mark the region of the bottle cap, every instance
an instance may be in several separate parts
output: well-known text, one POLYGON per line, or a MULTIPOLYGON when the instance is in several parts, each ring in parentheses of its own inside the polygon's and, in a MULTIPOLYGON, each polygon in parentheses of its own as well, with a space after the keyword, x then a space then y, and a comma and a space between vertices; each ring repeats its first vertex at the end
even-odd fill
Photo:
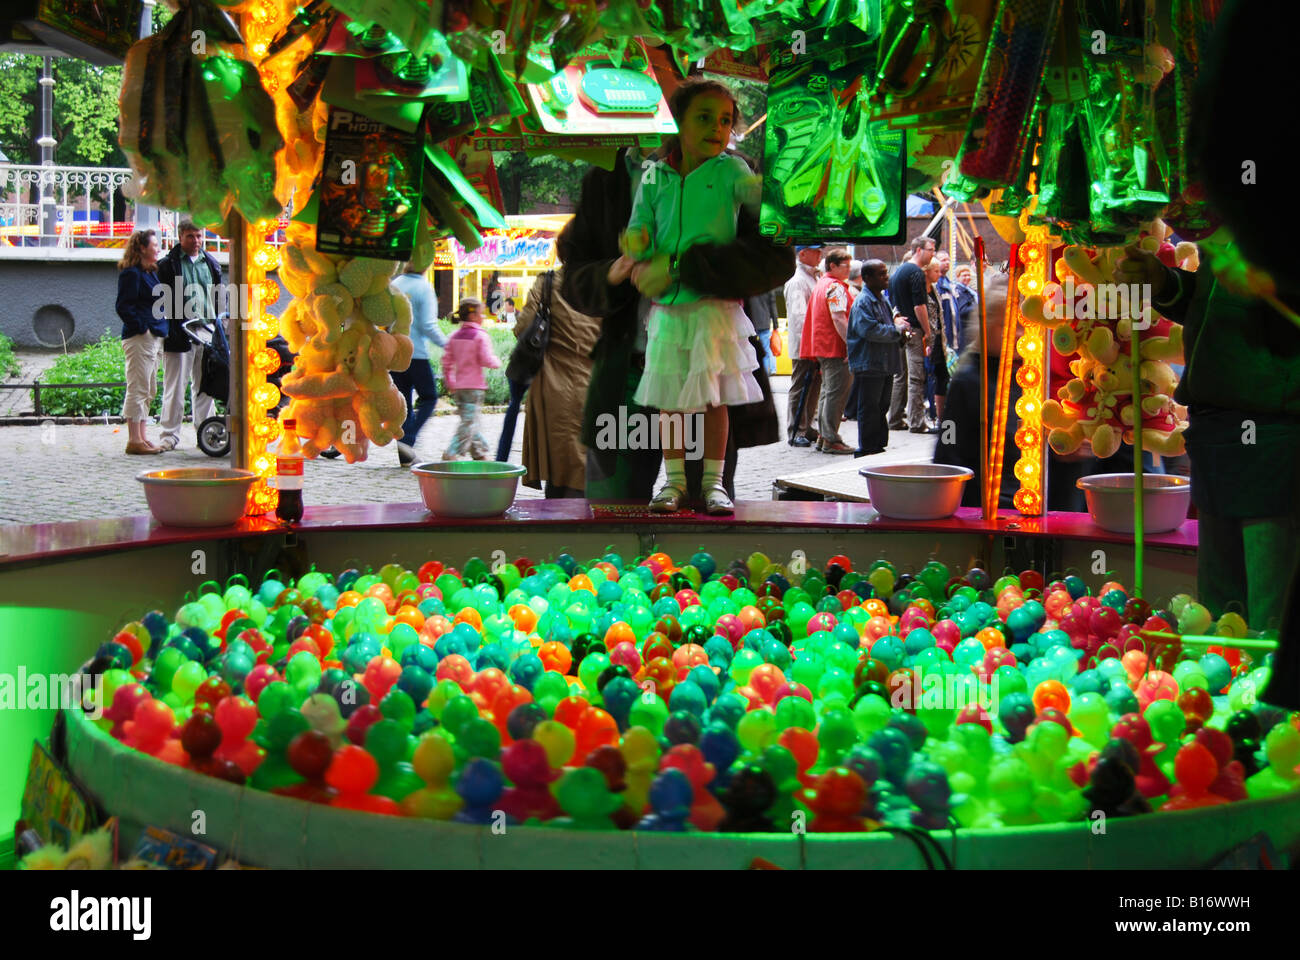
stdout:
POLYGON ((282 423, 283 428, 286 430, 292 430, 296 428, 296 419, 291 418, 285 419, 282 423))

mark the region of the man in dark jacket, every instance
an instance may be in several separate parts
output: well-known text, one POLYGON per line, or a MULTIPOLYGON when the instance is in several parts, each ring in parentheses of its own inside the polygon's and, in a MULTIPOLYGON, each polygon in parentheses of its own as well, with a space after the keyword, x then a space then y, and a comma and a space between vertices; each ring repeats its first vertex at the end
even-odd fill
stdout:
POLYGON ((213 256, 203 249, 203 230, 191 221, 183 220, 178 227, 179 242, 158 265, 159 282, 166 291, 164 302, 170 329, 163 343, 164 390, 160 420, 161 434, 159 445, 164 451, 175 449, 179 443, 184 411, 187 381, 191 389, 193 421, 195 429, 206 419, 215 415, 215 400, 200 390, 203 366, 203 347, 192 345, 183 328, 185 319, 216 320, 215 290, 221 283, 221 268, 213 256))
MULTIPOLYGON (((1233 600, 1246 606, 1249 627, 1260 630, 1280 627, 1287 596, 1288 575, 1300 560, 1300 340, 1300 329, 1263 299, 1234 293, 1217 279, 1207 258, 1197 273, 1168 268, 1134 244, 1116 272, 1117 281, 1149 283, 1157 312, 1184 325, 1184 354, 1188 362, 1173 399, 1188 406, 1187 450, 1191 463, 1191 488, 1199 519, 1198 597, 1217 618, 1233 600)), ((1300 700, 1294 700, 1280 705, 1295 708, 1300 700)))
POLYGON ((877 258, 862 265, 864 288, 853 304, 849 322, 847 346, 849 367, 853 375, 857 401, 858 445, 855 453, 857 457, 883 452, 887 446, 889 430, 887 420, 894 378, 901 370, 901 352, 899 348, 909 324, 901 318, 894 318, 882 295, 888 285, 888 266, 877 258))
MULTIPOLYGON (((638 150, 620 149, 612 172, 595 167, 585 175, 576 212, 557 239, 557 254, 565 266, 560 296, 581 312, 602 318, 602 331, 592 355, 593 365, 583 416, 582 440, 588 451, 587 497, 596 500, 650 500, 662 457, 659 449, 597 448, 597 420, 606 414, 617 420, 620 405, 626 407, 629 415, 646 414, 654 425, 656 411, 636 406, 631 400, 643 370, 646 335, 645 318, 649 306, 629 279, 610 285, 609 274, 619 257, 618 236, 627 226, 645 158, 638 150)), ((794 272, 793 249, 777 247, 759 233, 757 219, 742 207, 735 241, 728 244, 698 244, 681 254, 678 276, 693 289, 712 297, 740 300, 775 288, 794 272)), ((734 480, 737 448, 770 444, 779 440, 779 426, 766 372, 761 365, 754 373, 764 398, 753 404, 731 408, 723 486, 734 500, 734 480)), ((699 499, 703 461, 686 461, 690 497, 699 499)), ((762 346, 754 336, 750 341, 757 353, 762 346)))

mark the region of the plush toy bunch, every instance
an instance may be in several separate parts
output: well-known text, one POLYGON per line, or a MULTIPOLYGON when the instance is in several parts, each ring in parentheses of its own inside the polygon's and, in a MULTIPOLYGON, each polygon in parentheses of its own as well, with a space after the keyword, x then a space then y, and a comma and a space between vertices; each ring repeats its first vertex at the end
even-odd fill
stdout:
POLYGON ((401 426, 408 411, 388 372, 408 369, 412 355, 410 300, 390 284, 396 265, 393 261, 333 256, 316 251, 313 226, 294 223, 282 251, 280 275, 295 299, 280 318, 280 331, 297 355, 293 370, 284 377, 281 390, 293 400, 287 416, 295 419, 306 455, 312 458, 333 445, 350 463, 366 459, 370 442, 382 446, 403 436, 401 426))
MULTIPOLYGON (((1114 455, 1121 442, 1134 443, 1136 430, 1141 428, 1143 448, 1166 457, 1183 454, 1187 411, 1171 399, 1178 380, 1169 363, 1182 360, 1182 326, 1153 313, 1143 321, 1143 291, 1120 288, 1111 282, 1115 266, 1124 255, 1124 247, 1108 247, 1093 251, 1070 245, 1056 265, 1057 283, 1048 283, 1042 294, 1028 297, 1021 309, 1025 317, 1051 327, 1054 348, 1063 355, 1078 354, 1070 365, 1073 376, 1044 407, 1042 415, 1051 448, 1061 456, 1075 452, 1086 439, 1099 459, 1114 455), (1135 327, 1140 339, 1140 365, 1134 370, 1131 348, 1135 327)), ((1155 219, 1144 232, 1139 244, 1169 266, 1195 271, 1200 263, 1194 243, 1171 244, 1167 225, 1155 219)))

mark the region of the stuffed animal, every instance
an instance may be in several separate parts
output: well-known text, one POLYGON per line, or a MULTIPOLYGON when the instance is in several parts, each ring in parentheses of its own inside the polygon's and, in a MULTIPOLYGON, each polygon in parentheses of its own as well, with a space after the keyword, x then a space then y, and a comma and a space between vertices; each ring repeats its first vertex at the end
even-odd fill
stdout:
MULTIPOLYGON (((1176 378, 1168 363, 1182 361, 1182 327, 1162 317, 1143 316, 1143 302, 1114 287, 1111 279, 1125 248, 1112 247, 1094 251, 1071 245, 1056 264, 1057 284, 1047 284, 1042 295, 1027 299, 1021 313, 1052 328, 1053 346, 1064 355, 1079 354, 1071 363, 1072 377, 1043 408, 1042 416, 1051 449, 1062 456, 1072 453, 1087 439, 1097 457, 1106 458, 1117 452, 1120 442, 1133 443, 1136 429, 1141 429, 1144 448, 1168 457, 1182 454, 1187 411, 1171 400, 1176 378), (1131 343, 1138 320, 1147 324, 1136 328, 1140 338, 1139 409, 1135 409, 1131 343), (1070 290, 1076 295, 1071 310, 1060 310, 1070 290)), ((1195 270, 1199 263, 1195 245, 1175 246, 1166 240, 1171 230, 1158 219, 1147 226, 1140 243, 1171 266, 1195 270)))
POLYGON ((281 332, 298 355, 292 370, 283 378, 281 392, 293 399, 287 417, 295 418, 306 456, 313 457, 333 445, 351 462, 366 459, 370 442, 383 445, 403 436, 401 425, 406 416, 405 402, 388 373, 408 369, 414 348, 408 335, 411 321, 410 301, 390 284, 395 267, 394 262, 369 258, 334 258, 315 250, 314 227, 294 222, 282 251, 281 276, 295 299, 280 318, 281 332))

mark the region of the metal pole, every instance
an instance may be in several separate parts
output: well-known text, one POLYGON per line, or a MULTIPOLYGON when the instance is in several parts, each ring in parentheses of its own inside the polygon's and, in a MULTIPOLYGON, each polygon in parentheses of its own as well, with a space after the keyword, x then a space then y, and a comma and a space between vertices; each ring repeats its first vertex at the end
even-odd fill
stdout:
POLYGON ((1144 479, 1140 365, 1140 330, 1135 324, 1131 334, 1131 358, 1132 366, 1134 421, 1133 431, 1134 489, 1134 595, 1139 598, 1143 597, 1145 532, 1144 517, 1144 479))
MULTIPOLYGON (((155 229, 159 226, 160 218, 158 208, 151 205, 136 203, 133 218, 133 229, 155 229)), ((138 32, 138 38, 143 39, 153 34, 153 9, 157 0, 143 0, 143 4, 138 32)))
MULTIPOLYGON (((233 469, 249 469, 247 420, 249 400, 246 367, 246 347, 251 318, 243 312, 243 294, 231 298, 231 320, 228 324, 230 385, 227 407, 227 422, 231 441, 230 464, 233 469)), ((232 211, 227 221, 230 231, 228 277, 233 289, 242 289, 247 281, 247 226, 242 216, 232 211)), ((248 315, 256 313, 258 296, 250 290, 248 315)))
MULTIPOLYGON (((41 150, 41 166, 51 169, 54 165, 54 149, 57 143, 52 134, 53 89, 55 82, 52 70, 53 57, 44 56, 39 84, 41 89, 40 112, 40 123, 41 135, 36 141, 41 150)), ((53 246, 57 241, 57 209, 54 195, 52 169, 48 174, 43 170, 39 186, 40 215, 39 246, 53 246)))

